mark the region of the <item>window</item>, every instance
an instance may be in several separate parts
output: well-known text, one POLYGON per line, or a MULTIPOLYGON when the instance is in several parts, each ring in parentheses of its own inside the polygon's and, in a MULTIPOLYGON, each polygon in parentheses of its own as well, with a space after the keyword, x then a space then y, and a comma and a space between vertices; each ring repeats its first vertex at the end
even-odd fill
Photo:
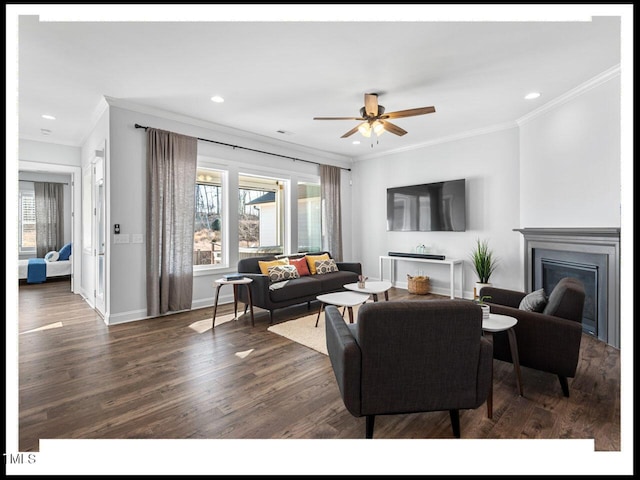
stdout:
POLYGON ((322 250, 321 227, 321 196, 319 183, 303 182, 299 182, 297 187, 298 195, 298 252, 317 252, 322 250))
POLYGON ((223 178, 224 172, 200 168, 197 171, 196 186, 193 260, 193 265, 213 265, 222 263, 223 255, 223 215, 223 178))
POLYGON ((284 201, 286 180, 241 174, 239 178, 238 203, 238 226, 239 258, 244 258, 269 254, 282 254, 285 250, 285 214, 284 201))
POLYGON ((20 189, 19 194, 19 253, 34 253, 36 250, 36 230, 35 207, 35 198, 33 189, 29 190, 20 189))

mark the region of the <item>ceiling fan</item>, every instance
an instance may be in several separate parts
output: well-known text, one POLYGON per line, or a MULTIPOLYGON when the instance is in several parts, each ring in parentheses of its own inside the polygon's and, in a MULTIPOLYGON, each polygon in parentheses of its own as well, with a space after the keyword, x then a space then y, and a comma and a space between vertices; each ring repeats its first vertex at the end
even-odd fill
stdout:
POLYGON ((314 120, 358 120, 364 122, 345 133, 341 138, 346 138, 359 131, 366 137, 370 137, 372 131, 378 136, 386 131, 402 137, 408 132, 387 120, 392 119, 435 113, 435 107, 431 106, 385 113, 385 107, 378 104, 378 94, 374 93, 364 93, 364 105, 360 110, 360 117, 314 117, 314 120))

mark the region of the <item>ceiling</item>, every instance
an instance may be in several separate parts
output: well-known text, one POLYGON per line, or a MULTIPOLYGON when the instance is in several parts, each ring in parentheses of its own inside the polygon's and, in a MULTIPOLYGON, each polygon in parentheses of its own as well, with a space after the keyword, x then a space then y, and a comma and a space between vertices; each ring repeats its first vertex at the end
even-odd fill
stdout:
POLYGON ((407 19, 388 22, 380 11, 380 21, 351 21, 336 14, 336 21, 224 20, 221 14, 213 18, 211 7, 194 18, 206 21, 103 21, 110 6, 94 13, 94 21, 40 21, 37 15, 18 15, 18 109, 20 138, 80 146, 89 131, 104 96, 128 104, 148 107, 354 159, 411 148, 453 136, 509 124, 594 77, 620 64, 621 16, 583 17, 588 21, 535 20, 463 21, 422 20, 426 7, 407 19), (317 121, 314 116, 359 116, 365 93, 376 93, 387 112, 434 105, 436 113, 392 121, 409 133, 400 137, 387 132, 376 142, 356 134, 346 139, 339 137, 359 123, 355 120, 317 121), (524 100, 524 95, 534 90, 542 93, 537 100, 524 100), (212 95, 224 96, 224 103, 212 103, 212 95), (56 120, 43 120, 42 114, 54 115, 56 120), (44 136, 41 129, 52 131, 44 136))

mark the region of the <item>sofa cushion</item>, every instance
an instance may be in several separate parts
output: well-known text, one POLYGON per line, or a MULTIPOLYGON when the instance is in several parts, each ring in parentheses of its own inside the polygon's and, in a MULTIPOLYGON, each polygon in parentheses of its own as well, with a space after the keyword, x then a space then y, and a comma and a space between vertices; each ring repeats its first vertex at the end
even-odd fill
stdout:
POLYGON ((352 283, 356 283, 358 280, 358 274, 348 271, 338 271, 312 277, 316 278, 321 285, 321 289, 323 293, 326 293, 342 289, 345 284, 352 283))
POLYGON ((330 259, 329 255, 326 252, 325 254, 319 255, 307 255, 306 257, 309 268, 311 275, 315 275, 316 273, 316 263, 317 261, 328 260, 330 259))
POLYGON ((277 302, 289 301, 293 299, 317 295, 324 293, 321 288, 321 282, 310 276, 306 276, 295 279, 288 280, 283 287, 269 291, 270 301, 277 302))
POLYGON ((306 258, 304 256, 300 258, 289 258, 290 265, 294 265, 298 272, 299 276, 306 276, 310 275, 310 273, 307 262, 306 258))
POLYGON ((268 268, 272 266, 284 265, 288 265, 289 263, 288 259, 286 258, 282 258, 284 259, 280 259, 269 261, 258 261, 258 263, 260 270, 263 275, 269 275, 268 268))
POLYGON ((276 265, 268 267, 269 278, 272 283, 279 282, 292 279, 299 278, 300 276, 296 267, 292 265, 276 265))
POLYGON ((321 260, 315 262, 316 268, 316 274, 320 275, 338 271, 338 268, 334 259, 330 259, 328 260, 321 260))

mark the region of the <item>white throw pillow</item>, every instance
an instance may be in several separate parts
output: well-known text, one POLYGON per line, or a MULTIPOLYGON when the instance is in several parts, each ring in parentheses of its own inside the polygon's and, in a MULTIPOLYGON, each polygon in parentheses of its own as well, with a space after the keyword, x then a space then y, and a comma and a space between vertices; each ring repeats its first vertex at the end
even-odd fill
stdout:
POLYGON ((54 262, 58 261, 59 257, 59 252, 57 251, 50 251, 45 255, 44 260, 47 262, 54 262))

